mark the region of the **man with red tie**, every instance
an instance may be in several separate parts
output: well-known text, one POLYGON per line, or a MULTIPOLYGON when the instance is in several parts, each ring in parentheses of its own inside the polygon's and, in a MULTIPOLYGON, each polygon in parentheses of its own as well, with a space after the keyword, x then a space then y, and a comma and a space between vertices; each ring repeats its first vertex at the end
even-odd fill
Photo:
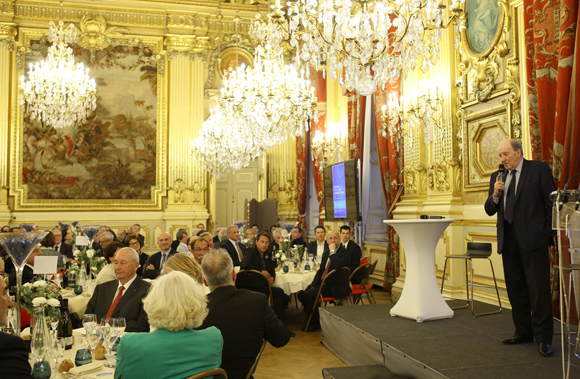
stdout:
MULTIPOLYGON (((313 281, 306 290, 298 294, 298 298, 303 305, 306 312, 310 314, 315 303, 318 292, 321 284, 326 275, 333 270, 344 267, 348 267, 350 259, 350 255, 343 245, 339 245, 339 236, 337 231, 329 231, 327 236, 328 248, 323 254, 320 266, 313 281)), ((342 285, 325 285, 322 289, 322 296, 327 297, 342 298, 350 294, 352 290, 348 284, 342 285)), ((309 326, 307 332, 313 331, 320 328, 318 309, 317 307, 314 312, 309 326)))
POLYGON ((99 323, 101 319, 124 317, 126 321, 126 332, 149 332, 149 325, 146 313, 143 308, 142 299, 147 295, 150 284, 136 275, 137 270, 139 266, 139 255, 134 249, 127 247, 118 250, 114 263, 117 280, 110 281, 97 286, 84 314, 96 314, 99 323))

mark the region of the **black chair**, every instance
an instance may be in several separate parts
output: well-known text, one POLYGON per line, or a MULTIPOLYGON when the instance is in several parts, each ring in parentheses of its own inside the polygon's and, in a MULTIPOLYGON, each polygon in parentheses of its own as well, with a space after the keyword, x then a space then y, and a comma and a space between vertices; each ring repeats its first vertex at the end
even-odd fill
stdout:
POLYGON ((348 284, 350 280, 350 269, 347 267, 343 267, 341 268, 330 271, 322 281, 317 295, 317 299, 313 306, 313 307, 304 330, 308 330, 309 325, 313 314, 317 307, 320 306, 325 305, 329 302, 334 302, 338 306, 342 304, 342 301, 346 299, 347 303, 349 302, 350 294, 340 299, 336 299, 333 297, 322 297, 322 289, 324 285, 337 285, 348 284))
POLYGON ((443 292, 446 270, 448 259, 462 259, 465 261, 466 277, 466 285, 467 299, 461 298, 446 297, 447 299, 462 300, 468 303, 464 306, 456 307, 451 309, 458 309, 467 308, 471 302, 471 312, 474 317, 498 313, 502 311, 502 306, 492 261, 489 258, 492 252, 492 247, 491 243, 485 243, 467 242, 467 250, 465 255, 446 255, 441 286, 441 294, 443 292), (495 288, 499 306, 499 310, 476 314, 474 310, 473 290, 474 286, 486 288, 495 288), (473 283, 473 259, 486 259, 489 261, 494 281, 494 286, 477 284, 473 283), (467 264, 469 260, 469 269, 468 271, 467 264))
POLYGON ((350 277, 350 281, 352 285, 351 301, 354 306, 359 303, 364 304, 362 295, 367 293, 368 301, 372 304, 376 304, 374 297, 371 290, 371 285, 366 283, 372 273, 373 273, 377 263, 377 260, 373 264, 369 263, 365 263, 361 265, 353 271, 350 277))
POLYGON ((226 371, 220 368, 215 368, 211 369, 205 370, 201 372, 190 376, 184 379, 202 379, 210 376, 214 379, 227 379, 228 377, 226 371))
POLYGON ((262 272, 255 270, 240 270, 237 274, 235 284, 237 289, 247 289, 259 292, 258 289, 267 287, 269 295, 268 296, 268 300, 271 307, 273 307, 273 297, 271 287, 269 282, 266 276, 262 272))
POLYGON ((256 358, 254 363, 250 369, 246 377, 246 379, 250 379, 255 372, 256 369, 258 365, 259 360, 264 350, 267 343, 267 342, 265 339, 262 344, 261 348, 256 358))

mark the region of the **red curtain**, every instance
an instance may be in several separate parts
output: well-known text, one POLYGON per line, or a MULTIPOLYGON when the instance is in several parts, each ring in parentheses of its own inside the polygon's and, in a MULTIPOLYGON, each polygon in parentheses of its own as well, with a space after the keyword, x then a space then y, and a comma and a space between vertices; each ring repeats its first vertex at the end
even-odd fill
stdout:
POLYGON ((302 135, 296 137, 296 164, 297 186, 297 199, 298 217, 299 227, 301 227, 303 231, 307 231, 306 212, 309 174, 308 170, 309 150, 309 132, 306 132, 302 135))
POLYGON ((349 159, 360 159, 363 149, 365 117, 366 97, 359 95, 354 92, 348 92, 347 96, 348 98, 348 153, 349 159))
MULTIPOLYGON (((315 137, 317 130, 324 134, 326 131, 326 103, 327 99, 326 94, 326 81, 321 72, 311 72, 311 82, 316 84, 315 88, 318 101, 318 117, 319 121, 315 123, 314 120, 311 124, 310 136, 311 140, 315 137)), ((315 189, 319 203, 319 212, 321 212, 324 206, 323 164, 312 151, 312 166, 315 189)), ((319 224, 323 224, 323 221, 319 219, 319 224)))
MULTIPOLYGON (((387 98, 389 93, 394 93, 397 97, 400 97, 399 81, 387 86, 384 91, 379 88, 374 96, 373 108, 374 116, 373 118, 376 142, 377 153, 380 167, 382 185, 386 201, 387 212, 395 200, 399 185, 403 184, 403 152, 402 139, 398 138, 392 139, 389 136, 385 137, 380 133, 380 122, 382 114, 381 107, 387 104, 387 98)), ((388 243, 387 252, 387 261, 385 269, 383 288, 388 291, 391 291, 392 287, 400 273, 400 265, 399 242, 394 230, 390 225, 387 231, 387 239, 388 243)), ((392 218, 392 214, 388 214, 386 218, 392 218)))
MULTIPOLYGON (((580 106, 576 85, 578 70, 577 56, 580 45, 577 37, 578 7, 578 0, 524 0, 524 10, 527 70, 526 75, 529 104, 528 109, 530 134, 532 149, 532 159, 545 161, 550 164, 558 188, 562 188, 568 179, 580 170, 579 130, 578 121, 574 116, 576 111, 580 106)), ((567 242, 563 246, 562 263, 570 263, 567 242)), ((551 255, 552 266, 558 265, 558 256, 553 248, 551 255)), ((569 188, 578 188, 578 181, 574 180, 569 188)), ((554 269, 552 271, 552 279, 557 280, 554 269)), ((556 309, 558 302, 555 298, 554 308, 556 309)))

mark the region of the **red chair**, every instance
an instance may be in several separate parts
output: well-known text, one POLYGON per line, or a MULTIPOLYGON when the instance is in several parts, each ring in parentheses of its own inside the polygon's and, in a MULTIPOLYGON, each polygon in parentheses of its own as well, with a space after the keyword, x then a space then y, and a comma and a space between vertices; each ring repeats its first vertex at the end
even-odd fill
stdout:
POLYGON ((370 276, 373 273, 378 261, 375 261, 372 265, 369 263, 362 264, 356 269, 355 269, 350 277, 349 281, 353 283, 353 279, 357 284, 352 284, 352 288, 351 299, 353 304, 356 305, 359 301, 364 305, 362 294, 367 294, 368 299, 370 304, 376 304, 376 301, 372 293, 370 284, 366 284, 370 276))
POLYGON ((317 296, 317 300, 314 304, 313 308, 311 312, 304 330, 308 330, 311 319, 316 307, 320 306, 325 305, 329 302, 334 302, 338 306, 342 304, 342 301, 346 299, 347 303, 349 303, 350 295, 348 295, 340 299, 336 299, 333 297, 323 297, 321 292, 324 285, 340 285, 344 284, 349 283, 350 275, 350 269, 347 267, 344 267, 330 271, 322 281, 317 296))
POLYGON ((360 259, 359 266, 361 266, 370 262, 370 258, 368 257, 364 257, 360 259))

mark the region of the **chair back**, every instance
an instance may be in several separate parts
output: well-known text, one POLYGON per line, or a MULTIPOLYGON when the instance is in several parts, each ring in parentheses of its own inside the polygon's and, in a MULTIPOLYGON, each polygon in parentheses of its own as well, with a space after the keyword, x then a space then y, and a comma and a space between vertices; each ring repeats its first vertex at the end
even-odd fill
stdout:
POLYGON ((212 368, 214 369, 209 369, 190 376, 184 379, 202 379, 207 377, 211 377, 214 379, 227 379, 228 377, 226 371, 220 368, 212 368))
POLYGON ((330 271, 327 275, 323 280, 321 284, 321 288, 325 284, 331 285, 335 285, 348 284, 350 280, 350 269, 347 267, 344 267, 330 271))
POLYGON ((466 255, 470 256, 483 257, 488 257, 491 255, 492 251, 492 244, 490 243, 486 243, 468 242, 467 244, 467 248, 466 255))
POLYGON ((246 377, 246 379, 250 379, 255 372, 256 369, 260 358, 264 350, 267 343, 267 342, 265 339, 262 344, 262 346, 256 358, 254 363, 250 369, 246 377))
POLYGON ((360 266, 354 270, 350 276, 349 282, 353 283, 353 279, 355 284, 353 284, 353 288, 358 285, 361 288, 365 288, 366 283, 371 274, 373 268, 373 264, 367 263, 360 266))
POLYGON ((235 284, 237 289, 245 289, 254 290, 258 288, 268 287, 269 291, 269 302, 271 306, 273 303, 273 297, 269 281, 263 273, 259 271, 255 270, 240 270, 237 274, 235 284))

